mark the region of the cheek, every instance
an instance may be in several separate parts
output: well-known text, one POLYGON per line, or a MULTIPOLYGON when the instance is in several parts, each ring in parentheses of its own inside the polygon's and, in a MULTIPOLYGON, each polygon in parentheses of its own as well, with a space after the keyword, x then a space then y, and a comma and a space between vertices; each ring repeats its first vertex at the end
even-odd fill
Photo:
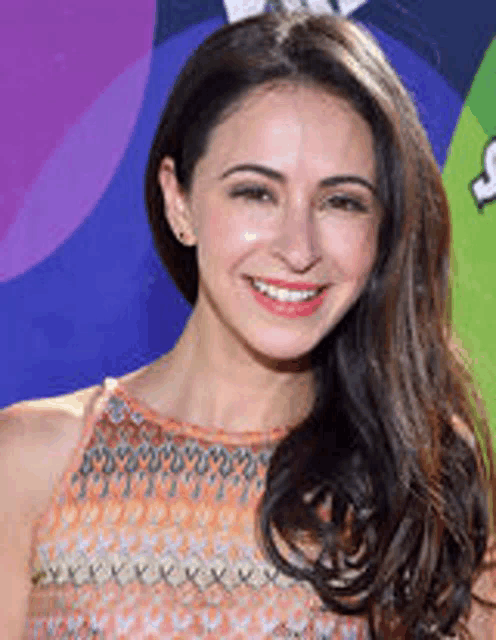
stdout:
POLYGON ((372 268, 377 252, 377 241, 378 237, 376 225, 366 221, 358 221, 358 224, 350 224, 336 225, 332 233, 326 234, 328 239, 327 245, 329 254, 343 279, 365 279, 372 268))
POLYGON ((254 243, 260 239, 260 232, 256 225, 241 216, 237 216, 221 207, 213 207, 208 211, 203 212, 201 231, 201 240, 198 246, 198 257, 199 265, 206 267, 215 263, 221 265, 223 269, 235 268, 237 260, 241 260, 251 248, 254 243))

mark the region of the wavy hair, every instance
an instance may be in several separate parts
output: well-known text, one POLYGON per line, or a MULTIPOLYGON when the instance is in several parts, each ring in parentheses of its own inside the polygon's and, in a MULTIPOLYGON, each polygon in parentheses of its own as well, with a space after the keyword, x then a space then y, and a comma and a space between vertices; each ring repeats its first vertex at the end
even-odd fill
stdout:
POLYGON ((310 582, 330 611, 367 616, 373 638, 393 637, 420 640, 445 637, 457 630, 467 638, 464 622, 470 612, 473 583, 483 569, 490 531, 494 531, 494 457, 488 421, 468 366, 457 353, 451 323, 451 225, 449 208, 438 167, 411 99, 373 37, 351 21, 337 16, 279 12, 258 15, 222 27, 206 39, 188 60, 170 93, 151 149, 146 178, 146 198, 149 220, 159 255, 183 296, 194 306, 198 289, 197 249, 179 244, 168 224, 157 178, 163 156, 174 158, 178 182, 188 194, 196 164, 207 148, 210 132, 236 109, 253 88, 286 82, 311 86, 342 96, 369 122, 374 135, 379 194, 385 211, 379 232, 377 258, 363 293, 337 326, 310 353, 317 398, 309 416, 279 443, 272 456, 257 517, 260 543, 271 563, 287 575, 310 582))

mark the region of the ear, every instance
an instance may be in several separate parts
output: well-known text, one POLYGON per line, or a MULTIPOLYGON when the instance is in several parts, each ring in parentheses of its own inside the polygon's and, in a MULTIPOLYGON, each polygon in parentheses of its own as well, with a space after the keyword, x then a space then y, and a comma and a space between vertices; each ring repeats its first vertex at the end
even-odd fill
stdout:
POLYGON ((193 231, 194 225, 188 203, 187 198, 178 182, 176 175, 174 159, 167 156, 162 160, 158 174, 158 180, 164 200, 164 205, 165 215, 170 226, 178 241, 186 245, 191 246, 196 243, 196 237, 193 231))

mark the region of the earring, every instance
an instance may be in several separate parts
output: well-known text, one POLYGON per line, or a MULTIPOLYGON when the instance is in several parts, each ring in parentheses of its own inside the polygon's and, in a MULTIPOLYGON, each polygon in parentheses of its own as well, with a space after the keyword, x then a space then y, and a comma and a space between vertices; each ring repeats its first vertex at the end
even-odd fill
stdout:
MULTIPOLYGON (((181 232, 180 231, 179 236, 182 243, 185 234, 183 233, 185 232, 181 232)), ((196 240, 197 233, 197 229, 195 227, 194 234, 194 239, 196 240)))

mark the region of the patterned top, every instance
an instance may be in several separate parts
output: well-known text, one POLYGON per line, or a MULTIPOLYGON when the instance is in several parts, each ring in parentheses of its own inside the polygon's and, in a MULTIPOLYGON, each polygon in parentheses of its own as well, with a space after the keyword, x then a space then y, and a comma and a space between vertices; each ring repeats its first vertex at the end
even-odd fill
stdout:
POLYGON ((24 640, 54 638, 122 640, 189 639, 218 640, 260 640, 298 638, 304 640, 364 640, 369 637, 365 620, 327 612, 310 584, 286 578, 264 559, 255 540, 255 509, 263 491, 269 457, 285 429, 235 434, 166 419, 128 394, 111 378, 106 379, 99 397, 85 423, 82 438, 59 486, 55 487, 49 507, 34 526, 31 559, 32 583, 24 640))

